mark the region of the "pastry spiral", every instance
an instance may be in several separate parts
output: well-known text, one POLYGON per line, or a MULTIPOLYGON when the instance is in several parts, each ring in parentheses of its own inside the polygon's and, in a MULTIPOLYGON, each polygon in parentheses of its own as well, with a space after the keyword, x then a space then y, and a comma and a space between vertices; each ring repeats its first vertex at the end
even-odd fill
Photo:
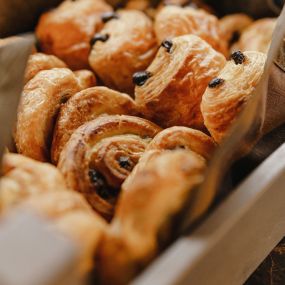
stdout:
POLYGON ((48 192, 37 195, 34 195, 28 198, 21 206, 25 207, 30 210, 32 210, 44 217, 50 219, 51 222, 55 229, 73 240, 78 246, 80 250, 79 262, 77 270, 80 275, 84 275, 93 268, 94 264, 93 258, 98 246, 98 244, 107 225, 105 221, 100 216, 93 212, 91 208, 85 200, 80 194, 73 191, 63 191, 61 192, 48 192))
POLYGON ((266 59, 266 55, 262 53, 253 51, 243 53, 241 52, 236 52, 232 54, 232 60, 228 62, 224 68, 213 81, 209 83, 209 86, 205 92, 202 99, 201 108, 204 119, 205 125, 216 142, 220 143, 226 135, 229 129, 247 102, 258 83, 262 75, 266 59))
POLYGON ((208 44, 197 36, 191 35, 186 35, 175 38, 171 40, 165 41, 163 46, 161 46, 154 60, 147 70, 144 74, 144 78, 138 73, 133 76, 144 79, 138 83, 135 90, 135 99, 138 107, 145 117, 164 127, 180 125, 201 129, 203 128, 203 120, 200 109, 200 105, 201 99, 209 81, 215 77, 225 64, 226 60, 224 56, 216 51, 208 44))
POLYGON ((151 62, 154 57, 157 50, 156 40, 155 39, 151 20, 142 12, 133 10, 122 10, 117 13, 115 17, 109 20, 104 26, 100 33, 95 35, 94 38, 92 51, 89 57, 89 61, 90 65, 106 86, 129 94, 133 94, 134 86, 132 79, 133 72, 144 70, 151 62))
POLYGON ((52 161, 57 165, 60 153, 74 131, 83 124, 96 118, 101 115, 106 114, 112 115, 117 114, 134 115, 137 113, 135 103, 128 95, 114 91, 105 87, 94 87, 92 88, 86 89, 76 94, 71 98, 67 102, 61 109, 59 114, 54 132, 52 147, 52 161))
POLYGON ((49 164, 39 162, 24 156, 17 154, 5 154, 3 162, 3 176, 0 180, 0 211, 3 212, 18 204, 29 197, 40 193, 51 192, 60 192, 66 190, 67 188, 63 177, 57 168, 49 164))
POLYGON ((16 126, 15 141, 18 152, 32 158, 41 161, 49 161, 50 155, 50 147, 54 126, 55 120, 61 105, 63 103, 71 96, 79 91, 88 87, 82 81, 82 77, 78 78, 71 70, 64 68, 53 68, 55 69, 41 71, 25 85, 18 112, 18 117, 16 126))
POLYGON ((49 54, 54 54, 67 63, 69 67, 76 70, 88 67, 88 57, 90 50, 90 45, 89 43, 92 37, 102 26, 101 15, 102 13, 112 11, 112 8, 108 4, 101 0, 82 0, 72 1, 66 0, 57 8, 43 14, 40 19, 36 29, 36 33, 42 51, 49 54))
POLYGON ((103 116, 84 124, 75 131, 61 153, 58 167, 63 174, 69 187, 82 193, 86 198, 94 209, 107 218, 111 217, 113 213, 114 207, 121 184, 129 174, 151 140, 161 129, 149 121, 137 117, 121 115, 114 115, 112 116, 103 116))
POLYGON ((147 147, 146 151, 163 150, 173 150, 181 148, 190 150, 200 155, 206 159, 210 159, 215 149, 215 143, 213 139, 207 135, 200 131, 185 127, 173 127, 166 129, 157 134, 147 147))
POLYGON ((220 30, 218 19, 214 16, 201 9, 196 9, 189 7, 181 8, 183 7, 174 6, 170 5, 163 8, 161 10, 157 15, 155 21, 155 31, 157 38, 160 43, 165 40, 175 37, 184 35, 191 34, 198 36, 207 42, 216 50, 224 54, 227 54, 227 44, 220 30))
POLYGON ((185 202, 191 195, 195 187, 199 185, 203 180, 205 165, 205 160, 200 156, 188 150, 174 150, 154 154, 150 152, 145 153, 136 167, 137 171, 125 181, 122 187, 122 192, 119 199, 114 218, 109 229, 104 236, 100 245, 97 256, 98 262, 98 272, 104 284, 126 284, 155 257, 159 250, 170 237, 173 219, 176 214, 183 208, 185 202))

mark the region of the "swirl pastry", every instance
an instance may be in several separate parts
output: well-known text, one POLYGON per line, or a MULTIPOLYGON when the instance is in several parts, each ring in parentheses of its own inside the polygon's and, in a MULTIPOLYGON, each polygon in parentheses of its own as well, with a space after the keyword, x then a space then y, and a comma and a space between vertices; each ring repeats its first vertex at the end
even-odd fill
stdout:
POLYGON ((164 41, 157 54, 155 59, 145 72, 141 72, 134 74, 134 80, 137 85, 135 91, 136 102, 141 112, 149 119, 164 127, 180 125, 201 129, 203 128, 203 120, 200 109, 200 105, 201 99, 209 81, 215 77, 225 64, 226 60, 224 56, 216 51, 208 44, 203 40, 196 36, 192 35, 187 35, 175 38, 171 40, 164 41))
POLYGON ((227 133, 229 129, 243 108, 246 103, 250 98, 262 75, 266 59, 266 55, 262 53, 253 51, 247 52, 236 52, 232 54, 232 60, 227 63, 223 70, 218 74, 217 78, 213 79, 210 83, 202 98, 201 108, 204 119, 205 125, 216 142, 220 143, 227 133))
POLYGON ((100 33, 95 35, 92 42, 93 46, 92 51, 89 57, 89 61, 90 65, 106 86, 129 94, 133 94, 134 85, 132 81, 132 76, 134 72, 144 70, 151 62, 154 57, 157 50, 156 40, 155 39, 151 20, 142 12, 133 10, 128 10, 124 11, 119 11, 116 15, 106 23, 100 33))
POLYGON ((90 50, 90 45, 89 43, 92 37, 102 26, 101 15, 102 13, 112 11, 112 8, 102 0, 80 0, 74 1, 66 0, 57 8, 43 14, 40 19, 36 30, 36 34, 40 44, 41 50, 46 53, 55 55, 66 62, 71 69, 80 69, 88 67, 88 57, 90 50))
POLYGON ((50 192, 60 192, 67 189, 64 179, 58 169, 49 164, 39 162, 24 156, 17 154, 5 154, 3 162, 3 176, 0 180, 0 211, 5 211, 26 199, 30 196, 41 193, 50 192))
POLYGON ((78 78, 71 70, 64 68, 56 68, 54 69, 41 71, 25 85, 21 101, 18 112, 18 117, 15 136, 15 141, 18 152, 34 159, 42 161, 48 161, 50 156, 50 146, 55 120, 61 105, 63 103, 71 96, 84 88, 90 87, 82 83, 82 77, 78 78))
POLYGON ((184 35, 191 34, 198 36, 207 42, 216 50, 224 54, 227 54, 227 44, 221 32, 219 27, 219 23, 218 19, 214 16, 201 9, 196 9, 189 7, 184 8, 176 6, 165 6, 157 15, 155 21, 155 30, 156 36, 159 42, 175 37, 184 35))
POLYGON ((200 156, 188 150, 177 150, 173 151, 165 151, 159 154, 145 153, 136 167, 138 170, 123 183, 121 195, 119 199, 114 218, 109 229, 104 236, 100 245, 97 256, 98 262, 98 272, 104 284, 126 284, 155 257, 161 247, 169 239, 174 216, 183 208, 185 201, 193 194, 193 189, 203 181, 203 175, 205 168, 205 160, 200 156))
POLYGON ((116 200, 121 184, 129 174, 141 156, 150 141, 161 129, 147 120, 136 117, 121 115, 114 115, 112 116, 102 116, 79 127, 73 134, 61 153, 58 167, 63 174, 69 187, 83 193, 93 208, 107 218, 112 216, 116 200))
POLYGON ((237 49, 244 51, 257 51, 265 53, 267 53, 268 50, 271 43, 272 36, 274 29, 276 25, 276 18, 265 18, 256 21, 243 31, 239 40, 235 46, 234 48, 237 49))
POLYGON ((24 81, 25 84, 30 80, 38 73, 43 70, 49 70, 55 68, 63 68, 67 67, 65 63, 61 60, 55 56, 51 55, 47 55, 42 53, 35 53, 30 56, 27 64, 24 81))
POLYGON ((185 127, 173 127, 166 129, 157 134, 147 147, 146 151, 163 150, 173 150, 181 148, 190 150, 200 155, 206 159, 210 159, 215 149, 215 143, 213 139, 207 135, 200 131, 185 127))
POLYGON ((36 212, 46 218, 50 219, 54 228, 68 237, 75 241, 81 251, 80 252, 80 258, 78 268, 78 273, 83 275, 93 268, 94 264, 93 257, 98 247, 98 244, 107 226, 105 222, 100 216, 93 212, 91 208, 85 200, 80 194, 73 191, 64 191, 60 192, 49 192, 31 196, 21 205, 36 212))
POLYGON ((54 133, 52 148, 52 161, 57 165, 60 153, 74 131, 83 124, 96 118, 101 115, 106 114, 112 115, 119 114, 134 115, 137 113, 135 103, 128 95, 114 91, 105 87, 94 87, 92 88, 86 89, 76 94, 71 98, 67 102, 61 109, 58 118, 54 133))

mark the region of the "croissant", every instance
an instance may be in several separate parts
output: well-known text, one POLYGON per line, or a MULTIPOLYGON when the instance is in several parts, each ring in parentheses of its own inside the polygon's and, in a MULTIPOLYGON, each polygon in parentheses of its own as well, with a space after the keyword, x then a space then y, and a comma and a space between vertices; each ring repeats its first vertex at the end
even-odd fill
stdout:
POLYGON ((166 129, 157 134, 149 144, 146 149, 146 151, 163 150, 173 150, 181 148, 190 150, 200 155, 206 159, 210 159, 215 149, 216 145, 213 139, 207 135, 200 131, 185 127, 172 127, 167 129, 166 129))
POLYGON ((113 115, 111 116, 103 116, 88 122, 77 129, 72 135, 60 155, 58 167, 63 174, 69 187, 84 194, 84 195, 94 209, 108 219, 112 217, 115 204, 121 184, 131 171, 152 138, 160 131, 159 127, 148 121, 137 117, 121 115, 113 115))
POLYGON ((226 60, 224 56, 216 51, 208 44, 197 36, 191 35, 187 35, 164 41, 152 63, 145 72, 139 72, 134 74, 134 80, 137 85, 135 89, 135 100, 140 110, 146 118, 151 120, 164 127, 180 125, 201 129, 204 127, 200 106, 201 99, 209 81, 215 77, 225 64, 226 60))
POLYGON ((204 119, 205 125, 216 142, 220 143, 227 134, 229 129, 251 96, 260 79, 263 72, 266 59, 266 55, 259 52, 251 51, 243 53, 239 51, 232 54, 232 60, 227 63, 223 70, 218 74, 217 78, 213 79, 210 83, 202 98, 201 108, 204 119))
POLYGON ((3 162, 3 176, 0 180, 0 212, 3 212, 18 204, 29 197, 40 193, 51 192, 60 192, 67 189, 64 179, 58 169, 49 164, 39 162, 24 156, 17 154, 5 154, 3 162))
POLYGON ((35 53, 30 56, 27 64, 24 81, 25 84, 30 80, 38 73, 43 70, 48 70, 54 68, 63 68, 67 67, 65 63, 61 60, 55 56, 51 55, 47 55, 42 53, 35 53))
POLYGON ((151 20, 142 12, 134 10, 122 10, 112 16, 105 24, 103 29, 99 33, 95 35, 92 41, 93 47, 89 59, 90 65, 106 86, 132 95, 134 89, 134 85, 132 81, 132 76, 134 72, 144 70, 151 62, 154 57, 157 50, 156 40, 155 39, 151 20))
POLYGON ((78 268, 77 269, 79 274, 83 276, 94 267, 94 262, 93 257, 98 247, 98 244, 106 227, 106 223, 100 216, 93 212, 89 205, 81 195, 73 191, 64 191, 60 192, 48 192, 37 195, 33 195, 20 205, 34 211, 44 217, 50 219, 54 228, 71 239, 77 244, 80 251, 78 268))
POLYGON ((241 35, 240 39, 234 47, 236 50, 247 51, 257 51, 265 53, 267 53, 268 50, 271 43, 272 36, 274 29, 275 28, 277 19, 275 18, 265 18, 256 21, 246 28, 241 35))
POLYGON ((57 165, 60 153, 74 131, 83 124, 94 119, 103 114, 110 114, 108 115, 119 114, 134 115, 137 113, 135 103, 128 95, 114 91, 105 87, 95 87, 86 89, 76 94, 69 99, 65 105, 61 107, 54 133, 51 154, 52 152, 52 161, 57 165))
POLYGON ((122 186, 122 192, 118 202, 115 214, 110 227, 103 237, 97 253, 98 269, 98 273, 104 284, 126 284, 156 256, 160 249, 169 238, 174 216, 179 212, 193 191, 203 180, 203 173, 205 169, 205 160, 200 156, 189 150, 176 150, 172 151, 166 151, 159 153, 146 152, 137 165, 134 175, 129 176, 122 186))
POLYGON ((112 8, 108 4, 101 0, 84 0, 70 1, 68 0, 63 2, 60 6, 53 10, 47 12, 42 15, 36 29, 36 34, 42 51, 49 54, 54 54, 67 63, 69 67, 76 70, 79 69, 88 68, 88 57, 90 50, 90 45, 89 43, 94 34, 102 27, 101 14, 103 13, 112 11, 112 8))
MULTIPOLYGON (((18 112, 18 116, 15 135, 15 141, 18 152, 34 159, 42 161, 48 161, 50 157, 50 143, 52 136, 54 126, 54 122, 58 113, 60 107, 68 98, 82 89, 89 87, 83 84, 81 76, 77 77, 71 70, 64 68, 56 68, 54 69, 41 71, 25 85, 18 112)), ((86 71, 90 74, 92 72, 86 71)))
POLYGON ((157 39, 160 43, 165 40, 175 37, 184 35, 191 34, 198 36, 207 42, 216 50, 224 54, 227 54, 227 43, 224 38, 219 26, 219 21, 215 16, 210 14, 204 10, 200 9, 195 9, 191 7, 181 8, 183 7, 174 6, 170 5, 163 8, 158 13, 155 20, 155 31, 157 39))

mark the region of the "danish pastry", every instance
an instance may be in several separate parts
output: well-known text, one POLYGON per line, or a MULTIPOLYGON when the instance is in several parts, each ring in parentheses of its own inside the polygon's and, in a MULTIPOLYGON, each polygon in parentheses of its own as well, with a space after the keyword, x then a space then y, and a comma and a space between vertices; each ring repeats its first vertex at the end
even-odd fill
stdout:
POLYGON ((12 154, 5 154, 3 162, 3 176, 0 180, 0 212, 3 212, 18 204, 29 197, 40 193, 51 192, 60 192, 67 189, 64 179, 58 169, 51 165, 39 162, 24 156, 17 154, 12 154))
POLYGON ((272 36, 276 23, 276 18, 265 18, 256 21, 243 31, 239 40, 235 46, 235 49, 238 49, 242 51, 257 51, 265 53, 267 53, 268 50, 271 43, 272 36))
POLYGON ((32 210, 46 218, 50 219, 55 228, 76 242, 80 250, 80 257, 78 269, 79 274, 83 275, 90 271, 94 265, 93 257, 97 249, 100 238, 101 239, 102 235, 106 228, 106 223, 100 216, 93 212, 89 205, 81 195, 73 191, 63 191, 61 192, 48 192, 29 197, 22 205, 30 210, 32 210))
POLYGON ((145 117, 164 127, 180 125, 201 129, 203 128, 203 120, 200 109, 200 105, 201 99, 209 81, 215 77, 224 66, 226 62, 225 57, 216 51, 208 44, 203 40, 196 36, 192 35, 186 35, 164 41, 152 63, 145 72, 139 72, 134 74, 134 80, 136 84, 135 93, 135 99, 138 107, 145 117))
POLYGON ((184 35, 191 34, 198 36, 207 42, 216 50, 224 54, 227 54, 227 43, 224 38, 221 32, 219 27, 219 23, 218 19, 214 16, 201 9, 195 9, 191 7, 186 7, 184 8, 176 6, 165 6, 157 15, 155 21, 155 31, 157 39, 160 43, 165 40, 175 37, 184 35))
POLYGON ((43 70, 48 70, 54 68, 64 68, 68 66, 65 63, 55 56, 51 55, 47 55, 42 53, 35 53, 30 56, 27 64, 24 81, 25 84, 30 80, 38 73, 43 70))
POLYGON ((92 42, 93 46, 89 59, 90 65, 106 86, 129 94, 133 94, 134 86, 132 79, 133 73, 145 69, 151 62, 154 57, 157 50, 157 46, 151 21, 143 12, 132 10, 121 11, 116 14, 117 16, 111 19, 105 23, 104 27, 99 34, 95 34, 92 42))
POLYGON ((61 153, 58 165, 58 167, 63 174, 69 187, 83 193, 93 208, 107 218, 110 218, 113 214, 114 207, 121 184, 129 174, 141 156, 150 141, 161 129, 149 121, 137 117, 121 115, 113 115, 111 116, 103 116, 84 124, 75 131, 61 153))
POLYGON ((231 55, 232 60, 227 63, 223 70, 218 74, 217 78, 213 79, 210 83, 202 98, 201 108, 204 119, 205 125, 216 142, 220 143, 227 134, 229 129, 243 108, 246 103, 250 98, 262 75, 266 59, 266 55, 262 53, 253 51, 245 52, 244 53, 237 51, 231 55))
POLYGON ((88 68, 88 57, 90 50, 90 45, 89 43, 94 34, 99 31, 103 24, 101 20, 101 14, 105 12, 109 12, 113 10, 109 5, 102 0, 80 0, 74 1, 66 0, 57 8, 43 14, 40 19, 36 29, 36 33, 42 51, 48 54, 54 54, 67 63, 69 67, 76 70, 79 69, 88 68))
POLYGON ((173 127, 166 129, 157 134, 147 147, 146 151, 161 150, 172 150, 181 148, 190 150, 200 155, 206 159, 210 159, 215 149, 215 143, 213 139, 207 135, 200 131, 185 127, 173 127))
POLYGON ((203 181, 203 175, 205 168, 205 160, 200 156, 188 150, 175 150, 173 151, 165 151, 154 155, 150 152, 145 153, 136 167, 138 170, 124 182, 116 210, 114 218, 109 229, 104 236, 98 250, 98 272, 104 284, 126 284, 155 257, 158 252, 160 247, 169 239, 174 216, 183 208, 185 202, 191 195, 195 187, 203 181))
POLYGON ((74 131, 83 124, 96 118, 101 115, 106 114, 112 115, 117 114, 136 115, 136 107, 134 102, 128 95, 114 91, 105 87, 94 87, 92 88, 86 89, 76 94, 70 98, 64 106, 62 106, 59 114, 54 132, 52 147, 52 161, 57 165, 60 153, 74 131))
POLYGON ((75 74, 71 70, 64 68, 53 68, 55 69, 41 71, 25 85, 18 112, 18 117, 16 126, 15 141, 18 152, 32 158, 41 161, 49 161, 50 155, 50 146, 55 120, 61 105, 63 103, 71 96, 84 88, 91 87, 84 84, 82 84, 82 80, 77 78, 75 74))

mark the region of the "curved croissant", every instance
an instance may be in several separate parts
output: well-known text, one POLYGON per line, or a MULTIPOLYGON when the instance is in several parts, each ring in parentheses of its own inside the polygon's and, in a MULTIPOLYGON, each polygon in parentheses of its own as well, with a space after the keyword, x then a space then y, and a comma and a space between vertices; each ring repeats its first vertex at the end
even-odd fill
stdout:
POLYGON ((94 34, 102 28, 101 14, 105 12, 109 12, 113 10, 106 2, 99 0, 82 0, 72 1, 66 0, 56 8, 43 14, 40 19, 36 31, 36 35, 39 41, 40 45, 42 51, 48 54, 53 54, 66 62, 70 68, 77 70, 77 69, 88 68, 88 57, 90 50, 90 45, 89 43, 94 34))
POLYGON ((205 125, 216 142, 220 143, 227 134, 228 131, 232 124, 240 113, 246 103, 257 85, 262 75, 266 59, 266 55, 262 53, 253 51, 247 52, 236 52, 232 54, 232 60, 228 62, 224 68, 215 79, 210 82, 208 87, 203 96, 201 108, 204 119, 205 125))
POLYGON ((51 192, 60 192, 66 190, 67 188, 63 177, 57 168, 49 164, 39 162, 24 156, 17 154, 5 154, 3 162, 3 176, 0 180, 0 211, 5 211, 18 204, 29 197, 40 193, 51 192))
POLYGON ((190 150, 200 155, 206 159, 210 159, 215 149, 216 145, 213 139, 207 135, 200 131, 185 127, 172 127, 167 129, 166 129, 157 134, 147 147, 146 151, 152 151, 156 150, 160 151, 167 150, 173 150, 181 148, 190 150))
POLYGON ((137 113, 134 101, 127 95, 110 89, 105 87, 94 87, 83 90, 71 97, 63 107, 62 105, 54 132, 52 147, 52 161, 57 165, 60 153, 74 131, 83 124, 96 118, 101 115, 106 114, 110 115, 117 114, 135 115, 137 113))
POLYGON ((216 51, 208 44, 197 36, 191 35, 187 35, 165 41, 159 50, 152 64, 148 67, 147 71, 134 74, 134 79, 137 85, 135 91, 135 99, 138 107, 145 117, 164 127, 180 125, 201 129, 203 128, 203 120, 200 109, 200 105, 201 99, 209 81, 215 77, 225 64, 226 60, 224 56, 216 51))
POLYGON ((159 252, 160 247, 165 241, 169 240, 173 219, 185 204, 193 192, 193 189, 203 181, 203 175, 205 168, 205 160, 200 156, 188 150, 174 150, 154 154, 150 152, 145 153, 136 167, 138 170, 124 182, 116 210, 114 218, 109 229, 104 236, 97 253, 98 263, 98 273, 104 284, 126 284, 154 258, 159 252))
POLYGON ((98 247, 99 242, 107 226, 106 222, 98 215, 94 212, 85 200, 83 196, 73 191, 63 191, 61 192, 48 192, 37 195, 33 195, 26 200, 21 206, 25 207, 30 210, 32 210, 44 217, 50 219, 51 223, 55 229, 73 240, 77 244, 79 249, 80 249, 79 262, 77 269, 80 275, 84 275, 94 267, 94 255, 98 247))
POLYGON ((83 193, 93 208, 107 218, 112 216, 115 204, 120 187, 135 165, 151 140, 161 129, 149 121, 137 117, 118 115, 100 117, 83 125, 75 131, 61 153, 58 167, 63 174, 69 187, 83 193))
MULTIPOLYGON (((55 69, 41 71, 25 85, 20 104, 18 114, 15 137, 15 141, 18 152, 34 159, 42 161, 48 161, 50 156, 50 146, 55 120, 61 105, 63 103, 70 97, 82 89, 89 87, 82 83, 81 77, 78 78, 71 70, 64 68, 53 68, 55 69)), ((90 74, 92 72, 86 71, 90 74)))
POLYGON ((184 35, 191 34, 198 36, 207 42, 216 50, 224 54, 227 54, 227 43, 220 29, 218 20, 215 16, 210 14, 204 10, 200 9, 196 9, 191 7, 186 7, 184 8, 176 6, 171 5, 163 8, 158 13, 155 20, 155 31, 157 38, 160 43, 165 40, 175 37, 184 35))
POLYGON ((151 20, 142 12, 134 10, 122 10, 117 13, 111 19, 107 21, 100 33, 96 34, 95 35, 92 42, 93 46, 89 59, 90 65, 106 86, 132 95, 134 89, 134 85, 132 81, 132 76, 134 72, 144 70, 151 62, 154 57, 157 50, 157 46, 151 20))

